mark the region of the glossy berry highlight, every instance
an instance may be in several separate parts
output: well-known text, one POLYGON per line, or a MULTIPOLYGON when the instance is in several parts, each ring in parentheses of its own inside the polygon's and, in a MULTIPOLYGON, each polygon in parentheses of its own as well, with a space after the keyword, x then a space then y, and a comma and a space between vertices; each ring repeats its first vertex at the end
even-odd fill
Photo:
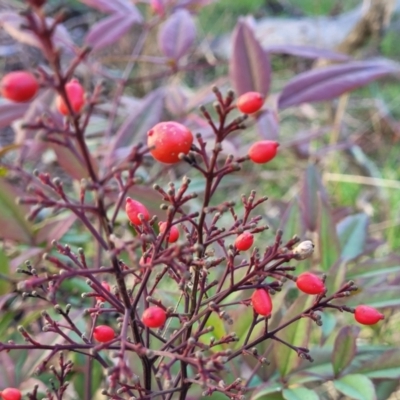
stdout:
MULTIPOLYGON (((169 231, 168 242, 171 243, 175 243, 179 238, 180 234, 178 228, 175 226, 171 226, 169 231)), ((164 233, 167 226, 167 223, 165 222, 160 222, 159 225, 160 233, 164 233)))
POLYGON ((272 302, 270 295, 268 291, 264 289, 258 289, 256 290, 255 290, 251 298, 252 305, 254 310, 256 313, 264 316, 268 316, 271 314, 272 310, 273 307, 272 302))
POLYGON ((245 251, 249 249, 253 244, 254 240, 254 235, 247 231, 245 231, 236 238, 235 243, 234 243, 236 248, 240 251, 245 251))
POLYGON ((193 136, 190 130, 180 123, 172 121, 168 121, 159 123, 146 133, 148 138, 147 143, 151 149, 150 152, 157 161, 168 164, 178 163, 180 161, 179 154, 181 153, 188 154, 193 142, 193 136))
POLYGON ((253 144, 250 148, 248 152, 249 157, 254 163, 261 164, 266 163, 272 160, 276 156, 279 145, 279 143, 275 141, 271 141, 265 140, 267 141, 259 141, 253 144))
POLYGON ((355 308, 355 310, 354 317, 357 322, 364 325, 373 325, 380 321, 384 319, 384 315, 380 313, 374 308, 369 306, 364 305, 360 305, 355 308))
POLYGON ((93 331, 93 336, 96 341, 101 343, 105 343, 110 341, 115 338, 115 334, 114 330, 110 327, 105 325, 100 325, 96 327, 95 327, 93 331))
POLYGON ((326 289, 323 281, 318 276, 308 272, 306 272, 299 275, 296 282, 298 289, 307 294, 313 295, 317 295, 323 293, 326 289))
POLYGON ((1 95, 5 98, 14 102, 26 102, 32 99, 36 94, 39 88, 38 82, 34 75, 29 72, 25 71, 15 71, 7 74, 1 79, 0 85, 1 95))
MULTIPOLYGON (((75 113, 79 113, 83 107, 85 103, 85 93, 84 89, 78 80, 74 79, 65 85, 65 90, 70 104, 72 108, 75 113)), ((56 100, 56 105, 59 112, 65 116, 69 115, 69 110, 63 98, 59 94, 56 100)))
POLYGON ((254 113, 258 111, 262 108, 264 102, 264 98, 263 97, 260 93, 256 92, 247 92, 242 95, 238 98, 236 103, 237 107, 242 113, 246 114, 250 114, 254 113))
POLYGON ((139 218, 139 214, 142 214, 144 220, 147 221, 150 219, 150 215, 146 207, 141 203, 128 197, 126 200, 126 205, 125 207, 126 213, 130 221, 133 225, 140 225, 143 223, 142 222, 139 218))
MULTIPOLYGON (((106 291, 110 292, 111 289, 109 284, 105 281, 104 280, 101 284, 101 285, 106 291)), ((103 302, 105 301, 104 297, 100 296, 96 296, 96 300, 99 301, 103 302)))
POLYGON ((3 400, 19 400, 22 398, 22 394, 21 393, 18 389, 14 388, 7 388, 0 392, 0 395, 3 400))
POLYGON ((142 317, 142 321, 145 326, 151 328, 158 328, 164 325, 165 322, 167 317, 165 310, 157 306, 151 306, 144 311, 142 317))

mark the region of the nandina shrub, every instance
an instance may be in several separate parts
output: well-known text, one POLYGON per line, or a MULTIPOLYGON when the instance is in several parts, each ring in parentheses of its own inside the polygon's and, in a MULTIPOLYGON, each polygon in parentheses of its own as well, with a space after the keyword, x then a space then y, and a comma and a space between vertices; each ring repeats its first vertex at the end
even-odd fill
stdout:
MULTIPOLYGON (((277 112, 267 101, 270 81, 268 54, 263 51, 247 23, 240 21, 234 33, 230 69, 232 85, 242 100, 251 99, 250 109, 236 103, 234 91, 215 87, 200 98, 204 105, 196 112, 186 107, 186 90, 169 86, 154 89, 138 105, 131 99, 121 97, 124 87, 178 74, 194 66, 185 60, 195 36, 194 19, 189 10, 201 0, 177 8, 169 1, 150 2, 160 24, 159 44, 167 69, 147 77, 129 78, 134 64, 129 62, 121 79, 115 79, 93 62, 90 53, 111 44, 133 23, 143 23, 142 15, 132 2, 120 0, 114 2, 90 1, 100 11, 112 14, 92 27, 86 38, 87 47, 77 50, 59 24, 62 15, 46 20, 42 1, 29 1, 35 7, 21 16, 21 38, 34 38, 48 65, 37 70, 43 92, 29 110, 14 107, 6 122, 24 116, 20 129, 25 136, 17 157, 10 157, 1 164, 8 180, 1 183, 8 212, 3 237, 20 275, 9 280, 16 292, 4 295, 4 303, 11 311, 3 319, 8 325, 15 316, 21 322, 17 332, 4 327, 0 344, 3 365, 10 367, 23 364, 20 380, 0 388, 16 396, 22 391, 31 399, 91 399, 100 394, 109 399, 194 398, 213 395, 239 399, 251 396, 255 399, 271 395, 275 398, 316 398, 318 385, 331 380, 342 393, 355 381, 374 391, 365 363, 365 353, 356 358, 357 323, 384 325, 383 314, 360 303, 354 281, 346 278, 346 264, 365 253, 356 246, 340 249, 327 199, 314 166, 307 167, 302 208, 294 200, 280 218, 278 226, 268 226, 264 217, 267 197, 254 188, 244 195, 238 194, 236 184, 224 186, 248 167, 260 172, 262 165, 280 157, 278 144, 264 128, 277 112), (235 148, 249 118, 268 140, 252 138, 235 148), (348 314, 354 325, 343 327, 333 339, 332 312, 348 314), (106 77, 115 87, 115 96, 109 105, 97 76, 106 77), (99 74, 83 89, 83 80, 73 81, 83 66, 99 74), (54 169, 35 161, 46 151, 55 153, 57 163, 54 169), (320 342, 335 345, 313 353, 314 335, 321 335, 320 342), (64 66, 59 45, 61 39, 68 61, 64 66), (317 370, 328 354, 329 368, 317 370), (19 191, 18 205, 13 205, 15 191, 19 191), (308 231, 318 239, 315 247, 308 231), (303 278, 312 269, 312 280, 303 278), (178 25, 182 36, 175 38, 178 25), (249 117, 238 112, 257 113, 249 117), (71 91, 71 82, 80 87, 71 91), (28 222, 20 217, 26 211, 28 222)), ((286 85, 279 97, 279 110, 304 101, 322 100, 320 86, 310 90, 310 81, 322 82, 316 71, 314 77, 300 75, 286 85)), ((390 64, 367 62, 359 86, 374 78, 374 67, 382 74, 393 72, 390 64)), ((356 73, 365 67, 351 63, 329 69, 327 76, 356 73)), ((349 219, 340 228, 354 242, 353 226, 364 219, 349 219)), ((374 365, 381 366, 394 349, 382 347, 374 365)), ((325 96, 336 96, 349 89, 345 80, 339 91, 325 86, 325 96)), ((374 267, 361 264, 352 273, 366 279, 360 270, 374 267)), ((141 41, 137 42, 132 58, 138 56, 141 41)), ((386 379, 382 368, 378 378, 386 379)))

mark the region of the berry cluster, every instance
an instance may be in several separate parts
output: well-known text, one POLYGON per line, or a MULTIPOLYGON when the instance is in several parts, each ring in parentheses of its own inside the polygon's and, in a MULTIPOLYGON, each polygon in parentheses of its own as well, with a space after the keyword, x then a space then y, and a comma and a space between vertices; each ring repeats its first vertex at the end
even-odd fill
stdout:
MULTIPOLYGON (((241 398, 247 389, 237 381, 228 385, 219 376, 227 362, 244 354, 265 340, 278 340, 268 329, 268 321, 279 306, 273 302, 273 295, 282 289, 286 282, 305 294, 315 296, 312 305, 296 318, 309 318, 320 325, 320 313, 327 307, 352 313, 359 324, 370 325, 377 323, 385 317, 375 309, 362 304, 353 309, 335 304, 335 300, 348 296, 357 289, 353 282, 346 283, 336 292, 328 295, 324 277, 307 271, 294 276, 295 267, 289 262, 305 260, 313 255, 313 242, 295 237, 283 244, 281 231, 277 232, 274 244, 262 251, 254 245, 258 234, 267 230, 268 226, 260 226, 263 217, 252 212, 268 198, 256 199, 256 192, 252 191, 249 197, 242 196, 243 216, 237 216, 233 201, 225 201, 216 205, 211 201, 224 177, 241 169, 241 164, 249 160, 256 164, 266 164, 277 156, 279 143, 275 141, 257 141, 250 146, 246 155, 241 157, 228 156, 221 162, 224 139, 232 132, 244 129, 243 123, 248 117, 257 118, 262 112, 265 97, 256 92, 243 93, 235 103, 232 91, 224 96, 215 88, 217 103, 215 107, 220 120, 217 125, 205 107, 200 108, 215 136, 214 148, 209 151, 201 135, 193 135, 189 128, 176 121, 159 122, 147 132, 147 147, 133 147, 126 169, 123 163, 100 179, 92 165, 80 118, 97 102, 87 98, 83 87, 78 80, 64 77, 64 84, 53 84, 57 92, 56 108, 65 118, 66 127, 74 126, 77 131, 74 135, 78 146, 75 153, 83 155, 90 178, 81 182, 79 203, 65 192, 61 181, 57 178, 52 180, 49 174, 36 171, 32 179, 35 183, 28 197, 20 201, 35 206, 28 217, 33 220, 43 208, 72 209, 89 230, 108 258, 106 267, 90 268, 83 248, 75 255, 70 247, 54 241, 55 251, 62 255, 63 260, 47 253, 44 258, 53 268, 43 277, 28 263, 23 273, 30 277, 23 285, 23 296, 50 302, 58 314, 65 320, 62 324, 43 310, 43 330, 59 334, 68 343, 54 347, 38 343, 23 326, 18 330, 31 347, 52 351, 40 365, 39 372, 43 372, 54 354, 63 349, 80 352, 92 357, 109 372, 110 391, 103 391, 110 398, 133 391, 151 397, 153 373, 159 383, 164 376, 169 385, 163 394, 179 392, 184 399, 190 386, 196 384, 206 388, 205 396, 219 390, 234 400, 241 398), (156 183, 153 188, 162 198, 161 210, 167 212, 160 223, 146 205, 134 198, 135 173, 149 155, 162 164, 160 170, 181 162, 186 163, 204 177, 205 187, 201 209, 189 212, 185 209, 198 194, 188 191, 191 179, 184 177, 179 188, 172 182, 166 190, 156 183), (92 291, 81 296, 91 305, 84 312, 91 317, 90 334, 83 333, 68 315, 73 305, 60 306, 57 302, 58 291, 64 279, 80 275, 86 279, 92 291), (205 343, 205 336, 214 330, 209 318, 215 316, 228 325, 234 322, 229 312, 232 307, 248 307, 254 318, 242 347, 233 351, 228 345, 239 340, 233 332, 205 343), (134 233, 134 240, 124 240, 114 228, 118 212, 124 205, 127 220, 122 223, 123 228, 130 222, 129 233, 134 233), (131 379, 134 375, 127 361, 128 352, 133 353, 142 362, 143 378, 131 379), (159 284, 163 279, 168 282, 168 289, 181 297, 173 308, 159 284), (103 196, 114 191, 115 182, 118 186, 118 203, 105 202, 103 196), (98 352, 113 349, 117 361, 110 364, 98 352), (253 339, 254 328, 260 321, 265 321, 265 329, 259 337, 253 339), (229 229, 218 224, 225 213, 233 219, 229 229), (65 335, 63 329, 71 329, 83 342, 76 342, 65 335), (228 123, 230 113, 236 109, 243 113, 228 123), (117 314, 118 327, 111 323, 108 316, 117 314), (210 279, 213 269, 220 268, 217 280, 210 279), (180 371, 172 390, 172 376, 175 369, 180 371), (96 218, 87 217, 82 210, 95 213, 96 218), (238 292, 242 295, 234 301, 226 301, 238 292), (95 198, 94 204, 88 204, 88 198, 95 198), (115 207, 112 219, 108 209, 115 207), (222 255, 214 254, 213 245, 222 255), (168 327, 176 322, 178 329, 168 327), (62 274, 52 273, 57 267, 62 274), (95 227, 100 220, 100 231, 95 227)), ((28 72, 19 71, 6 75, 1 82, 1 93, 7 100, 26 103, 34 98, 43 82, 28 72)), ((0 393, 3 400, 21 400, 21 391, 8 387, 0 393)), ((299 355, 311 361, 307 349, 290 345, 299 355)), ((152 1, 153 12, 163 14, 162 3, 152 1)), ((18 349, 17 343, 1 344, 3 350, 18 349)), ((251 354, 260 364, 265 360, 252 350, 251 354)), ((61 390, 65 389, 64 375, 58 375, 61 390)), ((46 124, 42 121, 34 127, 46 130, 46 124)), ((70 370, 71 365, 60 363, 64 372, 70 370)), ((34 7, 40 7, 40 1, 30 0, 34 7)), ((47 139, 51 140, 52 130, 47 129, 47 139)))

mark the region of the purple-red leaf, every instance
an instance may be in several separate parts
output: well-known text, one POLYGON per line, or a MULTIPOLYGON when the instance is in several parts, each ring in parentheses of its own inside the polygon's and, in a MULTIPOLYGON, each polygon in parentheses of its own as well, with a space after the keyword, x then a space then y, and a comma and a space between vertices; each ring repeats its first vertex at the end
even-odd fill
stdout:
POLYGON ((184 9, 178 9, 164 22, 159 31, 158 36, 158 44, 160 49, 165 56, 171 59, 178 60, 188 52, 196 37, 196 29, 194 21, 192 17, 188 11, 184 9))
POLYGON ((350 62, 345 64, 329 66, 324 68, 315 69, 298 75, 288 82, 279 97, 278 106, 281 109, 307 102, 312 102, 330 100, 339 96, 346 92, 356 89, 365 85, 372 81, 389 74, 398 73, 400 70, 396 63, 385 60, 372 60, 370 61, 358 61, 350 62))
POLYGON ((263 110, 261 115, 258 116, 256 123, 257 128, 260 135, 264 140, 277 140, 279 133, 279 122, 277 114, 273 109, 268 108, 263 110))
POLYGON ((133 8, 137 8, 128 0, 111 0, 113 1, 107 0, 79 0, 83 3, 89 6, 105 13, 122 13, 129 12, 133 8))
POLYGON ((350 364, 354 357, 356 352, 356 340, 360 330, 360 328, 355 326, 346 326, 341 329, 337 335, 335 340, 334 349, 332 353, 332 363, 334 371, 335 377, 338 377, 341 372, 350 364))
POLYGON ((131 27, 136 22, 140 22, 134 14, 122 14, 116 13, 103 19, 92 26, 85 39, 85 42, 95 50, 101 49, 114 43, 124 35, 131 27))
POLYGON ((250 91, 256 91, 265 96, 269 93, 271 75, 271 68, 268 54, 263 49, 261 45, 255 36, 253 31, 246 22, 240 19, 233 33, 233 51, 229 66, 230 77, 237 95, 240 95, 250 91))
POLYGON ((340 53, 326 49, 316 47, 295 45, 270 45, 264 48, 265 51, 271 54, 284 54, 307 58, 316 59, 321 58, 336 61, 346 61, 350 59, 348 55, 340 53))
POLYGON ((119 129, 116 134, 111 145, 106 163, 110 165, 115 162, 116 155, 116 151, 121 148, 126 146, 130 146, 142 140, 147 131, 160 121, 162 114, 164 102, 164 89, 160 88, 148 94, 135 109, 132 110, 131 113, 119 129))
POLYGON ((23 117, 29 106, 29 103, 19 103, 21 104, 8 102, 6 103, 0 104, 0 129, 8 126, 14 121, 23 117))

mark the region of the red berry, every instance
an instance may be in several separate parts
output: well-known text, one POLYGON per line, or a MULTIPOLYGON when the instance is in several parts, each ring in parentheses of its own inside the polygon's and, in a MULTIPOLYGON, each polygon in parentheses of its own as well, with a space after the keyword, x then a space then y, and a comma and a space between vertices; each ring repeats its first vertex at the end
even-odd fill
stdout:
MULTIPOLYGON (((110 286, 107 282, 103 281, 101 284, 101 285, 106 291, 110 292, 110 286)), ((105 301, 104 297, 100 296, 96 296, 97 301, 105 302, 103 301, 105 301)))
MULTIPOLYGON (((79 113, 85 103, 85 94, 84 89, 78 80, 74 79, 65 85, 65 90, 71 106, 75 113, 79 113)), ((68 115, 69 111, 67 106, 62 97, 59 95, 56 100, 56 105, 59 112, 64 115, 68 115)))
POLYGON ((104 325, 100 325, 96 327, 95 327, 93 331, 93 336, 95 340, 101 343, 103 343, 111 341, 115 337, 115 333, 113 329, 111 327, 104 325))
POLYGON ((149 147, 154 147, 150 152, 155 159, 163 163, 172 164, 180 161, 179 156, 180 153, 187 154, 189 151, 193 142, 193 136, 190 130, 181 124, 173 121, 159 123, 147 132, 148 138, 147 143, 149 147))
MULTIPOLYGON (((173 243, 177 241, 179 238, 180 234, 178 228, 174 225, 175 226, 171 226, 169 232, 168 241, 169 243, 173 243)), ((159 223, 160 233, 163 233, 165 230, 167 226, 167 223, 165 222, 161 222, 159 223)))
POLYGON ((274 141, 270 141, 266 140, 267 141, 259 141, 253 144, 248 151, 248 155, 251 160, 255 163, 261 164, 266 163, 272 160, 276 156, 279 145, 279 143, 274 141))
POLYGON ((242 112, 246 114, 250 114, 254 113, 258 111, 262 108, 264 102, 264 98, 263 97, 260 93, 256 92, 247 92, 240 96, 237 100, 236 104, 238 109, 242 112))
POLYGON ((361 324, 368 325, 372 325, 384 319, 384 315, 380 313, 374 308, 369 306, 364 305, 360 305, 355 308, 355 312, 354 316, 355 320, 361 324))
POLYGON ((255 312, 259 314, 264 316, 268 316, 271 314, 272 310, 273 307, 272 302, 270 295, 267 290, 263 289, 257 289, 253 294, 251 299, 253 308, 255 312))
POLYGON ((34 75, 29 72, 25 71, 15 71, 9 73, 3 77, 0 83, 0 87, 2 96, 7 99, 16 102, 26 102, 32 99, 36 94, 38 90, 39 86, 38 82, 34 75))
POLYGON ((236 238, 235 243, 235 247, 240 251, 245 251, 249 249, 252 245, 254 241, 254 235, 247 231, 245 231, 236 238))
POLYGON ((133 225, 141 225, 142 221, 139 219, 138 215, 142 213, 144 220, 148 221, 150 219, 150 215, 146 207, 141 203, 128 197, 126 200, 126 205, 125 209, 128 217, 130 221, 133 225))
POLYGON ((21 393, 18 389, 14 388, 7 388, 0 392, 0 395, 3 400, 19 400, 22 398, 22 394, 21 393))
POLYGON ((151 0, 150 2, 150 6, 154 14, 158 14, 159 16, 163 16, 165 12, 163 1, 164 0, 151 0))
POLYGON ((151 306, 144 311, 142 317, 142 321, 145 326, 152 328, 158 328, 164 325, 165 322, 167 317, 165 310, 157 306, 151 306))
POLYGON ((314 295, 320 294, 324 292, 325 291, 325 287, 324 283, 321 278, 311 273, 307 272, 300 274, 297 279, 296 284, 299 290, 300 290, 307 294, 314 295))

